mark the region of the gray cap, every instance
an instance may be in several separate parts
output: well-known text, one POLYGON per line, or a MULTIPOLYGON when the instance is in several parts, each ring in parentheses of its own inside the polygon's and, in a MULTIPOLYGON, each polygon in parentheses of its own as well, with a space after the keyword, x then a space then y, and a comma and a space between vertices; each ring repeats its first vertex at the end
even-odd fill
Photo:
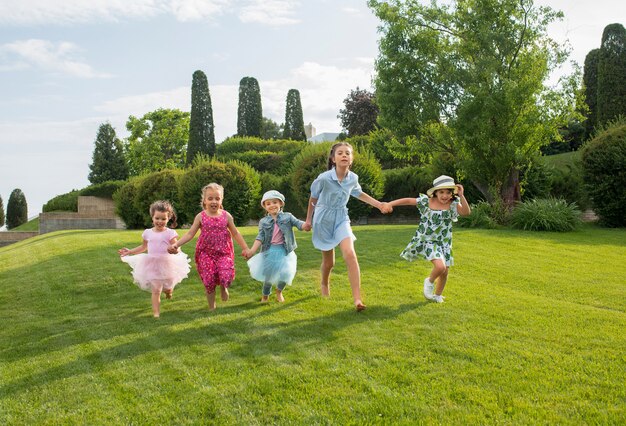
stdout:
POLYGON ((261 202, 261 206, 263 206, 265 201, 271 199, 276 199, 280 200, 283 204, 285 203, 285 199, 284 195, 279 192, 275 190, 271 190, 264 193, 261 202))

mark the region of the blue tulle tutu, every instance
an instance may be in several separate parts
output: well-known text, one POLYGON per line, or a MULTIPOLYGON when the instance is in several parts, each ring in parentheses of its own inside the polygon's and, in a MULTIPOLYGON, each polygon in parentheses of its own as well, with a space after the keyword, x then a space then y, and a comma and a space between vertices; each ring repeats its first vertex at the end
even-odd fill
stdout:
POLYGON ((273 284, 284 283, 291 285, 297 269, 297 256, 293 250, 288 255, 283 245, 272 244, 269 249, 254 256, 247 261, 250 271, 250 275, 256 280, 273 284))

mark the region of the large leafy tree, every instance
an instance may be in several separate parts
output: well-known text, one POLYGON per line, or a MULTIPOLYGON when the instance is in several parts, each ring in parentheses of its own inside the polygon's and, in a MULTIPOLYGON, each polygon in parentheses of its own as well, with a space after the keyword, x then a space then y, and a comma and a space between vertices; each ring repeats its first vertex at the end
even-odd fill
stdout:
POLYGON ((253 136, 260 137, 262 126, 262 105, 259 85, 257 80, 253 77, 244 77, 240 80, 237 125, 237 136, 253 136))
POLYGON ((3 201, 1 195, 0 197, 0 227, 2 227, 4 225, 5 221, 5 214, 3 201))
POLYGON ((28 218, 27 209, 27 204, 25 196, 21 189, 14 189, 11 193, 7 204, 6 223, 8 229, 12 229, 22 224, 27 222, 28 218))
POLYGON ((214 157, 216 148, 215 143, 214 123, 211 100, 207 78, 204 72, 198 70, 193 73, 191 95, 191 106, 189 136, 189 140, 187 148, 186 163, 188 165, 192 164, 195 157, 199 154, 203 154, 214 157))
POLYGON ((345 108, 340 110, 338 117, 341 121, 342 127, 347 133, 349 137, 368 134, 372 131, 377 129, 377 120, 379 109, 375 102, 375 98, 374 94, 364 89, 357 87, 355 90, 351 90, 350 94, 343 101, 345 108))
POLYGON ((531 0, 458 0, 450 5, 424 4, 413 1, 392 0, 384 1, 370 0, 369 5, 382 22, 379 58, 376 62, 375 88, 380 109, 379 123, 409 141, 415 141, 416 150, 447 151, 457 160, 457 170, 474 184, 489 201, 501 200, 509 206, 520 199, 520 173, 541 147, 558 134, 557 130, 574 114, 575 104, 573 85, 562 85, 560 91, 548 89, 544 84, 551 71, 566 59, 566 52, 547 36, 547 26, 562 15, 547 7, 536 7, 531 0))
POLYGON ((264 116, 262 120, 261 135, 261 139, 269 140, 270 139, 281 139, 283 136, 283 130, 284 126, 283 124, 279 124, 271 119, 264 116))
POLYGON ((616 118, 621 115, 626 115, 626 30, 622 24, 611 24, 606 26, 603 32, 598 64, 597 103, 597 118, 598 124, 604 124, 616 118))
POLYGON ((124 180, 128 178, 128 166, 124 155, 122 142, 116 136, 114 128, 108 123, 104 123, 100 125, 96 138, 94 150, 92 158, 92 163, 89 165, 90 171, 88 178, 92 184, 96 184, 112 180, 124 180))
POLYGON ((586 55, 584 64, 583 79, 585 102, 587 106, 587 118, 585 122, 586 136, 588 137, 593 131, 597 124, 597 104, 598 98, 597 94, 598 84, 598 64, 600 53, 600 49, 593 49, 586 55))
POLYGON ((303 112, 301 104, 300 94, 298 90, 294 89, 290 89, 287 94, 286 103, 285 120, 283 137, 286 139, 307 141, 306 134, 304 128, 303 112))
POLYGON ((130 116, 126 124, 127 130, 131 133, 126 142, 126 152, 131 175, 135 176, 141 174, 173 167, 184 167, 186 154, 187 143, 189 136, 189 128, 190 114, 176 109, 159 109, 146 114, 141 118, 130 116))

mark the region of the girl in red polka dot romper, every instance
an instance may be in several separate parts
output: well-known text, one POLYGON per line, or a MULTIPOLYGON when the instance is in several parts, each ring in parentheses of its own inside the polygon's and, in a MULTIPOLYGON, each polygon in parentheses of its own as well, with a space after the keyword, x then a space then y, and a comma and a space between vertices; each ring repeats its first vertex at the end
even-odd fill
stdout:
POLYGON ((223 187, 216 183, 211 183, 202 188, 202 203, 203 211, 196 216, 190 229, 181 239, 170 246, 169 251, 176 252, 178 248, 195 237, 197 231, 202 230, 197 242, 195 256, 196 266, 201 279, 206 289, 209 310, 216 310, 216 300, 215 293, 217 285, 221 286, 221 299, 226 302, 229 297, 228 288, 235 277, 233 237, 242 250, 248 250, 248 246, 234 224, 233 218, 222 206, 224 191, 223 187))

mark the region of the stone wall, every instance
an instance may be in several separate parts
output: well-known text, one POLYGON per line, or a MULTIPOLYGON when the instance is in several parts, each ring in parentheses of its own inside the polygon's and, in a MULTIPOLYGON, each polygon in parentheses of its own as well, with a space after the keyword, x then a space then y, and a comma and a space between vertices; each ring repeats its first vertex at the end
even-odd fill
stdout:
POLYGON ((39 232, 10 231, 0 232, 0 247, 15 243, 16 242, 39 235, 39 232))
POLYGON ((115 205, 112 199, 90 196, 78 196, 78 212, 55 212, 41 213, 39 216, 39 233, 43 234, 59 230, 82 229, 125 229, 125 224, 115 213, 115 205))

